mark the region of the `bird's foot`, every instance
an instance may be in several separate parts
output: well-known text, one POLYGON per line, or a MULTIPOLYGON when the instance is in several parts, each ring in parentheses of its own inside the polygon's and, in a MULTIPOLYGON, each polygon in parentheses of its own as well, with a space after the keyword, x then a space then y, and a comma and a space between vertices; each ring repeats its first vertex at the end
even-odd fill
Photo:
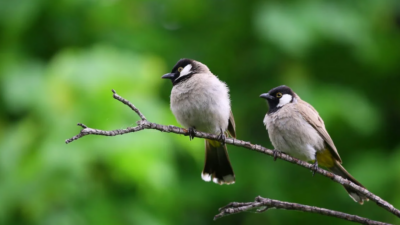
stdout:
POLYGON ((318 162, 316 159, 313 165, 312 170, 313 175, 314 177, 316 170, 317 172, 318 166, 318 162))
POLYGON ((188 133, 190 140, 193 140, 195 136, 195 128, 194 127, 190 127, 188 130, 188 133))
POLYGON ((226 137, 222 129, 220 129, 220 134, 218 136, 219 141, 224 145, 225 145, 226 141, 226 137))
POLYGON ((282 152, 276 149, 273 150, 273 157, 275 162, 278 156, 278 154, 279 154, 282 152))

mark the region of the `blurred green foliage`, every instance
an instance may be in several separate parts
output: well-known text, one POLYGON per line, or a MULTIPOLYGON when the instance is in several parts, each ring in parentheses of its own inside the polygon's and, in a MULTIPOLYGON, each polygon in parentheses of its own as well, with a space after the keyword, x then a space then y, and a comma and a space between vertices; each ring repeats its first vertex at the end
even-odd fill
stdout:
POLYGON ((230 157, 236 174, 236 185, 224 186, 203 182, 199 176, 204 162, 203 140, 197 139, 190 142, 188 137, 149 130, 117 137, 89 136, 67 145, 63 141, 81 130, 75 124, 80 121, 91 127, 107 130, 134 126, 138 118, 132 111, 112 98, 111 88, 135 104, 150 121, 168 125, 178 125, 169 109, 170 82, 160 79, 161 75, 170 71, 177 60, 184 57, 202 61, 231 88, 232 107, 236 121, 238 138, 271 147, 262 121, 267 109, 266 103, 257 96, 281 84, 287 84, 320 112, 348 170, 371 191, 400 208, 400 141, 399 137, 400 113, 400 5, 397 0, 331 1, 262 1, 194 0, 190 1, 66 0, 55 1, 45 0, 1 0, 0 8, 0 224, 76 225, 83 224, 292 224, 348 224, 341 220, 300 212, 277 210, 260 214, 244 213, 212 221, 218 208, 232 201, 252 201, 256 195, 333 209, 391 223, 400 223, 399 219, 370 202, 360 206, 353 202, 340 185, 320 176, 312 177, 310 172, 297 166, 243 149, 229 146, 230 157))

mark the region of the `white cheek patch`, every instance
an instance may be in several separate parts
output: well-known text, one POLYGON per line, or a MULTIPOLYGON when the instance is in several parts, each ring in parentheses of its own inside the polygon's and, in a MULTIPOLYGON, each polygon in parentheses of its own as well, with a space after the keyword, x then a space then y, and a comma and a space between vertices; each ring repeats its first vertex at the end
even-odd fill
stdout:
POLYGON ((281 107, 291 102, 293 97, 292 96, 288 94, 285 94, 280 98, 279 103, 277 106, 277 107, 281 107))
POLYGON ((185 66, 184 69, 180 72, 180 76, 178 77, 182 77, 187 75, 191 73, 191 70, 192 66, 193 65, 189 64, 185 66))

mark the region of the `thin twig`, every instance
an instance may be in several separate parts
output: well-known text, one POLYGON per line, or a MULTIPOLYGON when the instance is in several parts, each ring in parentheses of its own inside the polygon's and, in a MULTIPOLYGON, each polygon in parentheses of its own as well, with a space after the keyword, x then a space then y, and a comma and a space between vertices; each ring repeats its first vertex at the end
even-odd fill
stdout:
MULTIPOLYGON (((140 110, 131 103, 120 96, 112 89, 114 98, 131 108, 142 119, 137 122, 137 127, 129 127, 125 129, 122 129, 107 131, 90 128, 82 124, 77 124, 83 128, 79 134, 65 141, 67 144, 89 134, 108 136, 113 136, 140 131, 146 129, 154 129, 163 132, 182 134, 188 137, 189 133, 188 130, 174 126, 167 126, 149 122, 140 111, 140 110)), ((331 179, 336 182, 353 189, 366 196, 380 206, 400 218, 400 211, 394 207, 394 206, 375 195, 364 188, 359 186, 344 178, 327 171, 320 168, 317 168, 316 172, 331 179)), ((260 145, 256 145, 249 142, 244 141, 227 137, 224 141, 228 144, 246 148, 252 150, 266 154, 274 157, 274 152, 274 151, 266 148, 260 145)), ((280 152, 275 155, 275 157, 291 163, 296 164, 308 169, 314 169, 313 164, 308 163, 292 157, 284 153, 280 152)), ((219 136, 202 132, 194 131, 194 137, 206 139, 219 140, 219 136)))
POLYGON ((136 112, 141 119, 142 120, 146 120, 145 116, 131 103, 127 100, 123 98, 116 93, 114 89, 112 89, 113 94, 113 98, 116 99, 129 107, 135 112, 136 112))
POLYGON ((243 203, 235 202, 231 203, 226 206, 219 209, 220 213, 215 216, 214 219, 215 220, 225 216, 238 213, 245 212, 252 209, 257 209, 256 212, 260 213, 268 210, 269 209, 277 209, 294 210, 315 213, 338 218, 346 220, 363 224, 380 225, 386 225, 389 223, 378 222, 380 221, 375 221, 355 215, 353 215, 341 212, 318 207, 300 204, 297 203, 285 202, 257 196, 254 202, 249 202, 243 203))
POLYGON ((125 129, 119 129, 110 131, 106 131, 97 129, 90 128, 85 126, 85 125, 78 123, 77 125, 82 127, 85 129, 82 129, 80 133, 71 138, 66 140, 65 143, 67 144, 80 138, 87 135, 93 134, 93 135, 112 136, 120 135, 128 133, 130 133, 138 131, 145 129, 144 127, 139 126, 133 127, 129 127, 125 129))

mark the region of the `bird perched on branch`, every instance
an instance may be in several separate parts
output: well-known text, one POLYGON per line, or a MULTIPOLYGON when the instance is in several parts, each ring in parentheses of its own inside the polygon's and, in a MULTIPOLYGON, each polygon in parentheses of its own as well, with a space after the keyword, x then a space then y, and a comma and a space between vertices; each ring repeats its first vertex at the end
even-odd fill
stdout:
POLYGON ((205 141, 205 148, 206 152, 204 169, 201 175, 202 179, 206 181, 212 181, 218 184, 233 184, 235 181, 235 177, 228 155, 226 146, 224 142, 225 134, 227 131, 232 137, 236 138, 235 125, 234 118, 231 109, 229 94, 229 90, 226 84, 218 79, 209 69, 207 66, 197 61, 189 59, 180 59, 173 68, 171 73, 163 75, 162 78, 171 80, 173 85, 170 98, 171 105, 170 106, 173 113, 179 123, 189 130, 190 139, 192 139, 195 130, 220 135, 221 142, 207 139, 205 141))
MULTIPOLYGON (((314 173, 319 165, 327 168, 334 173, 345 178, 358 185, 363 187, 358 181, 349 174, 341 164, 342 161, 334 144, 326 129, 323 121, 316 110, 308 103, 300 99, 300 97, 287 86, 279 86, 260 96, 268 101, 269 110, 265 117, 264 122, 269 134, 269 137, 276 151, 278 150, 304 161, 314 161, 314 173)), ((348 187, 345 187, 351 198, 361 204, 370 199, 348 187)))

